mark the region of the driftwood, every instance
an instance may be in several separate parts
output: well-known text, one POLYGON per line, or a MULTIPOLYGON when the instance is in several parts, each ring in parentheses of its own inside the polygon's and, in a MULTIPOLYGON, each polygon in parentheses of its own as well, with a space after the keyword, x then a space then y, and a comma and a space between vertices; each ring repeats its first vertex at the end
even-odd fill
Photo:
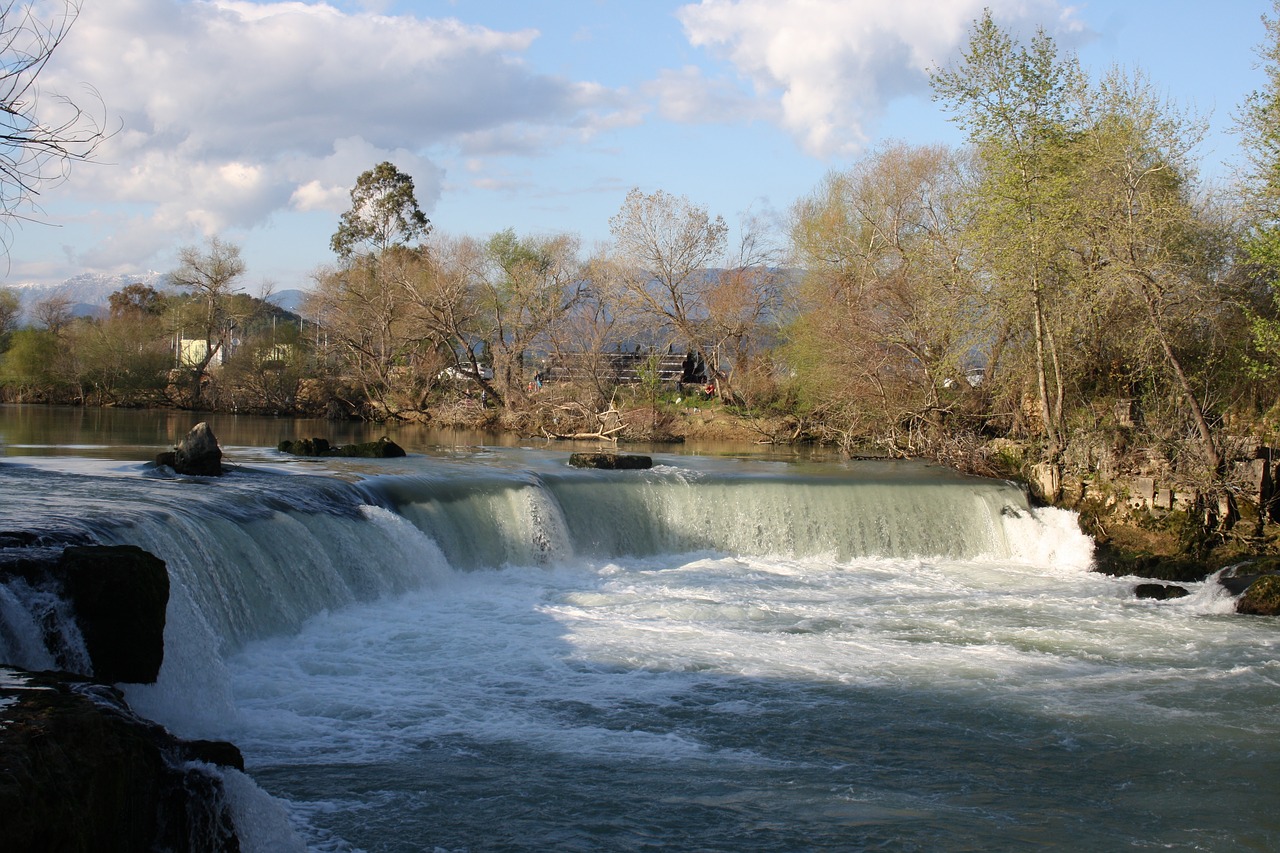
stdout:
MULTIPOLYGON (((583 431, 568 433, 553 432, 543 427, 545 437, 558 440, 606 440, 616 443, 618 435, 626 426, 616 408, 611 404, 608 409, 597 413, 590 413, 600 424, 596 431, 583 431)), ((555 407, 564 411, 574 411, 585 419, 589 412, 583 405, 574 403, 555 407)))

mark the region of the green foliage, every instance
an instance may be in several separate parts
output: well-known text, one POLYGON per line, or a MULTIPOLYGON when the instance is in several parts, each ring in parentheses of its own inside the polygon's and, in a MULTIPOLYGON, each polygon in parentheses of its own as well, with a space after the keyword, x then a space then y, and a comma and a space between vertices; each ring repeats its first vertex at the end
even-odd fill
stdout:
POLYGON ((41 392, 46 393, 59 384, 55 368, 59 352, 59 342, 56 334, 47 330, 21 329, 12 334, 9 348, 0 359, 0 383, 8 388, 28 392, 41 392))
POLYGON ((21 302, 17 293, 14 289, 3 286, 0 290, 0 353, 7 347, 10 334, 17 328, 21 310, 21 302))

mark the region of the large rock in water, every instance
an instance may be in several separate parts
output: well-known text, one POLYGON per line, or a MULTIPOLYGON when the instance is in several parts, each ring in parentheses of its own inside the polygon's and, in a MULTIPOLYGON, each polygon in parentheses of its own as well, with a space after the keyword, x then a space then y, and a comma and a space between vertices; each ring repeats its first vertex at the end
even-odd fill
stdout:
POLYGON ((201 422, 191 429, 174 451, 160 454, 157 458, 157 463, 169 465, 179 474, 199 476, 220 476, 224 473, 221 462, 222 452, 218 444, 216 437, 207 423, 201 422))
POLYGON ((407 456, 406 451, 392 440, 385 436, 375 441, 337 446, 332 446, 325 438, 316 438, 291 440, 283 440, 276 446, 279 451, 299 456, 318 457, 381 458, 397 458, 407 456))
POLYGON ((1259 577, 1250 584, 1241 595, 1236 604, 1236 611, 1241 614, 1275 616, 1280 614, 1280 575, 1268 574, 1259 577))
POLYGON ((574 453, 570 455, 569 464, 574 467, 612 470, 635 469, 648 469, 652 467, 652 458, 648 456, 610 453, 574 453))
MULTIPOLYGON (((21 578, 33 589, 51 587, 69 604, 89 657, 93 677, 106 682, 155 683, 163 658, 163 638, 170 581, 164 561, 135 546, 67 546, 58 554, 48 547, 8 553, 0 564, 0 579, 21 578)), ((46 625, 45 646, 61 668, 70 668, 65 649, 60 648, 54 613, 38 616, 46 625)))
POLYGON ((223 772, 209 765, 217 761, 242 770, 243 762, 233 744, 186 743, 132 712, 114 688, 65 674, 31 673, 0 667, 0 814, 4 815, 0 846, 12 851, 128 851, 159 850, 231 853, 240 849, 223 791, 223 772))

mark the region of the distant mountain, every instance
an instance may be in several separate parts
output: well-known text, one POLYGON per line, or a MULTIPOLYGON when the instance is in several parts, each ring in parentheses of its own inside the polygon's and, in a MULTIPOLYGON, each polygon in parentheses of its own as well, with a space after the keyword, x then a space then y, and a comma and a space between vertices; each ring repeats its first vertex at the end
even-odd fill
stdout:
MULTIPOLYGON (((73 316, 106 316, 110 295, 131 284, 143 284, 163 292, 170 286, 167 273, 148 272, 138 274, 107 275, 87 273, 76 276, 55 285, 23 283, 9 285, 19 296, 26 320, 30 321, 33 306, 38 302, 49 297, 62 297, 71 300, 73 316)), ((266 300, 286 311, 298 314, 308 292, 298 289, 289 289, 270 294, 266 300)))
POLYGON ((288 312, 301 316, 301 309, 308 292, 300 289, 289 289, 271 293, 266 297, 267 301, 288 312))
POLYGON ((52 297, 62 297, 71 301, 73 316, 99 316, 106 315, 109 295, 131 284, 144 284, 161 291, 168 286, 168 277, 166 273, 148 272, 139 274, 108 275, 87 273, 70 278, 57 285, 21 283, 10 285, 18 294, 26 317, 30 319, 32 307, 42 300, 52 297))

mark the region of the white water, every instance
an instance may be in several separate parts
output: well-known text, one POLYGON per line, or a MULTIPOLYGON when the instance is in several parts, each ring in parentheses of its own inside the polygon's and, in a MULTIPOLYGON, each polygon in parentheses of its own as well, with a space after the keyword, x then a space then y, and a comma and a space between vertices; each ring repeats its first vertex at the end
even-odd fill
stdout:
MULTIPOLYGON (((256 783, 276 796, 309 847, 334 850, 507 849, 1019 849, 1035 845, 1081 848, 1267 849, 1280 843, 1280 822, 1270 816, 1280 763, 1275 622, 1229 616, 1230 602, 1211 581, 1172 603, 1134 600, 1131 581, 1089 573, 1090 545, 1067 512, 1029 509, 1016 489, 917 466, 858 465, 809 468, 671 457, 655 472, 570 472, 548 455, 511 451, 453 464, 415 458, 380 467, 388 475, 352 484, 250 468, 206 485, 145 477, 137 466, 36 461, 0 469, 9 526, 22 517, 21 501, 43 501, 41 524, 144 545, 166 558, 175 581, 160 684, 127 688, 133 706, 188 736, 231 738, 243 748, 256 783)), ((278 813, 248 794, 243 809, 263 850, 282 844, 278 813)))

